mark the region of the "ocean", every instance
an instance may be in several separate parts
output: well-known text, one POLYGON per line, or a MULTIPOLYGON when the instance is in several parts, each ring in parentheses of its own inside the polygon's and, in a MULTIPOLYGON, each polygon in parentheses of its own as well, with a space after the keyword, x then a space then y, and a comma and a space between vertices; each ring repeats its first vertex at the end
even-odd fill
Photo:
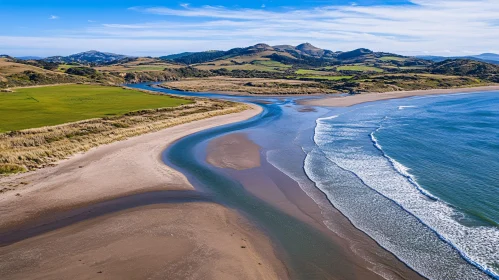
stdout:
POLYGON ((351 107, 334 109, 325 117, 317 118, 313 139, 316 145, 305 157, 305 170, 307 175, 338 209, 350 219, 352 223, 421 274, 432 279, 483 279, 483 275, 472 269, 463 260, 475 266, 496 279, 499 274, 499 91, 485 93, 461 94, 417 97, 362 104, 351 107))

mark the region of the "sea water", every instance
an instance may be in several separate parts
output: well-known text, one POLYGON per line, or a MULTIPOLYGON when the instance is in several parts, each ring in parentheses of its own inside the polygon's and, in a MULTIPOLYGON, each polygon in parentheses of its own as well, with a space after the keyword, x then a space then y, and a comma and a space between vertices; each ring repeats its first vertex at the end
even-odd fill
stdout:
POLYGON ((477 93, 419 97, 362 104, 352 107, 335 109, 328 117, 318 118, 314 136, 316 147, 309 152, 305 161, 305 172, 326 195, 333 205, 345 214, 355 225, 420 273, 432 279, 484 279, 484 275, 480 270, 495 278, 499 273, 499 92, 477 93), (477 268, 472 270, 470 264, 477 268))

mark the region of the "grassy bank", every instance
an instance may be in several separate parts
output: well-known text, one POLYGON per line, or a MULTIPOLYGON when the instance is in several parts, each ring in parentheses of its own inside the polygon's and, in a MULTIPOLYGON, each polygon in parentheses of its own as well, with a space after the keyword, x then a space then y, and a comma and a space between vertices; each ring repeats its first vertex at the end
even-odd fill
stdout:
POLYGON ((0 132, 12 131, 60 124, 94 118, 122 115, 132 111, 179 106, 193 102, 188 100, 162 95, 149 94, 134 90, 129 90, 118 87, 108 87, 96 85, 63 85, 57 86, 17 89, 13 92, 0 92, 0 132))
POLYGON ((70 87, 48 87, 24 89, 9 94, 17 98, 6 98, 10 105, 0 105, 0 117, 3 127, 37 127, 33 128, 0 133, 0 175, 11 174, 44 167, 79 152, 83 152, 99 145, 121 140, 134 136, 213 116, 237 112, 247 109, 246 105, 205 99, 188 99, 176 98, 164 95, 157 95, 114 87, 108 87, 75 85, 70 87), (53 90, 65 93, 60 95, 59 101, 53 90), (37 126, 59 123, 59 125, 38 127, 37 126), (73 122, 75 118, 84 120, 73 122), (8 125, 3 124, 3 119, 8 125))

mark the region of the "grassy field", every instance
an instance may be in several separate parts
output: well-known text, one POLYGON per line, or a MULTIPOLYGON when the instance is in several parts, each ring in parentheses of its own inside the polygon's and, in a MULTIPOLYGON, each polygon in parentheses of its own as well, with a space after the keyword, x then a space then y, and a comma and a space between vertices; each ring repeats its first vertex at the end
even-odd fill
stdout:
POLYGON ((267 66, 267 67, 282 68, 283 68, 285 69, 293 67, 291 65, 287 65, 276 61, 267 60, 256 60, 258 61, 254 61, 253 64, 267 66))
POLYGON ((62 64, 60 65, 59 66, 57 70, 61 72, 65 72, 66 70, 70 68, 75 67, 75 65, 62 64))
POLYGON ((301 79, 307 79, 324 80, 337 80, 350 79, 354 76, 301 76, 296 78, 301 79))
POLYGON ((385 56, 380 58, 379 59, 379 60, 384 61, 404 61, 407 59, 402 57, 389 56, 385 56))
POLYGON ((131 72, 152 71, 162 71, 166 68, 178 68, 182 67, 178 65, 164 63, 164 64, 139 65, 116 65, 106 66, 96 67, 97 70, 107 72, 105 71, 127 72, 131 72))
POLYGON ((317 70, 303 69, 297 69, 299 70, 295 71, 295 74, 302 75, 327 75, 333 73, 331 72, 317 70))
POLYGON ((209 70, 220 69, 224 68, 231 71, 234 70, 253 70, 271 72, 284 71, 292 66, 283 64, 279 62, 267 60, 257 60, 249 62, 244 61, 241 59, 239 59, 238 63, 246 63, 238 65, 232 62, 228 61, 225 63, 219 63, 218 61, 212 65, 209 63, 196 65, 196 68, 203 70, 209 70))
POLYGON ((138 91, 125 89, 118 87, 107 87, 95 85, 62 85, 56 86, 18 89, 10 93, 0 93, 0 132, 55 125, 60 124, 94 118, 122 115, 129 112, 138 110, 171 107, 191 103, 191 101, 167 96, 148 94, 138 91))
POLYGON ((359 65, 344 65, 346 66, 341 66, 337 67, 337 70, 340 71, 350 71, 369 72, 383 72, 383 70, 379 68, 371 66, 359 65))

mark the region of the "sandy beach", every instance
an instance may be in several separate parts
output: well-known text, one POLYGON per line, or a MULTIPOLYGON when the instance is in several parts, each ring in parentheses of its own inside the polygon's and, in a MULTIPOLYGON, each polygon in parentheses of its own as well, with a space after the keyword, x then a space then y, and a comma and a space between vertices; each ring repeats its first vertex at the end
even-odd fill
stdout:
POLYGON ((255 106, 253 110, 196 121, 99 147, 61 162, 56 166, 0 179, 0 185, 21 185, 14 190, 0 195, 0 237, 3 241, 0 250, 0 267, 3 279, 31 279, 40 277, 66 279, 121 279, 125 276, 144 279, 163 279, 169 277, 188 279, 231 279, 235 277, 242 279, 274 279, 287 277, 286 268, 276 257, 270 240, 257 230, 244 218, 234 211, 209 201, 164 204, 153 200, 149 204, 125 210, 99 213, 99 203, 112 203, 120 198, 160 191, 164 193, 194 190, 182 174, 166 166, 161 159, 162 151, 172 142, 186 135, 209 128, 246 119, 258 114, 261 109, 255 106), (14 243, 7 241, 52 224, 57 224, 54 229, 14 243), (79 221, 77 215, 95 215, 95 218, 79 221))
POLYGON ((499 86, 484 86, 482 87, 463 88, 443 89, 422 90, 412 91, 401 91, 378 93, 368 93, 346 96, 338 96, 334 97, 326 96, 323 98, 304 100, 298 103, 304 105, 319 106, 342 107, 352 106, 357 104, 375 101, 411 97, 417 96, 446 94, 463 93, 468 93, 484 91, 499 91, 499 86))

